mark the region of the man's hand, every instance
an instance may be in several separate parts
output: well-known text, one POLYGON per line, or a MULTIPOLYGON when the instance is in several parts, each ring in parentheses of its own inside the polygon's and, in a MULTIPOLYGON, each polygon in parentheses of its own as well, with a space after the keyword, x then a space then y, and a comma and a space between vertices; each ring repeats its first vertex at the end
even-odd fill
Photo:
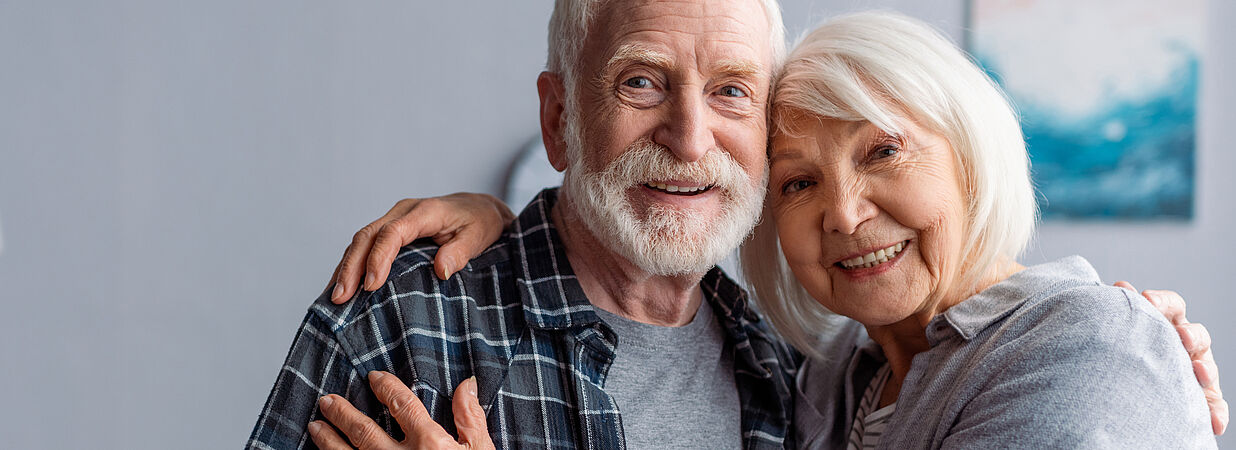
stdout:
POLYGON ((477 255, 499 238, 505 226, 516 217, 502 201, 488 194, 458 193, 441 197, 401 200, 383 216, 359 230, 347 248, 327 287, 332 291, 331 300, 337 304, 344 303, 354 295, 358 286, 367 291, 376 290, 386 279, 399 248, 421 238, 430 237, 441 246, 434 259, 435 273, 443 280, 463 267, 464 263, 477 255))
MULTIPOLYGON (((328 420, 342 431, 356 448, 363 449, 493 449, 494 445, 488 433, 484 412, 479 403, 475 378, 470 378, 460 383, 452 401, 452 408, 459 437, 458 442, 431 418, 421 402, 398 377, 383 371, 371 371, 369 375, 370 384, 377 397, 390 411, 405 433, 405 439, 398 443, 371 419, 355 408, 345 398, 332 394, 319 398, 319 407, 328 420)), ((313 421, 308 427, 312 439, 317 446, 325 450, 348 449, 354 448, 323 421, 313 421)))
MULTIPOLYGON (((1211 340, 1207 329, 1201 324, 1189 322, 1185 316, 1186 306, 1183 298, 1177 292, 1162 290, 1147 290, 1140 293, 1174 325, 1192 362, 1194 373, 1203 389, 1211 415, 1213 432, 1217 435, 1223 435, 1229 420, 1228 403, 1223 399, 1219 381, 1219 373, 1211 351, 1211 340)), ((1115 286, 1137 291, 1132 285, 1124 281, 1118 281, 1115 286)))

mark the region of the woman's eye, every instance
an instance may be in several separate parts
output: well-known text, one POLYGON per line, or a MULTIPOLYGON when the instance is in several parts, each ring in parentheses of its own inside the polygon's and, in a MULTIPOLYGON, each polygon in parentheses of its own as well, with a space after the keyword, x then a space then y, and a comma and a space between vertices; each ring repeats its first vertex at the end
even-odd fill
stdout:
POLYGON ((651 82, 648 78, 642 77, 633 77, 623 82, 625 86, 637 89, 641 89, 651 87, 651 82))
POLYGON ((787 194, 800 191, 809 187, 813 184, 810 180, 793 180, 783 185, 782 191, 787 194))
POLYGON ((738 97, 736 98, 746 97, 747 95, 743 90, 735 86, 725 86, 720 89, 720 94, 724 96, 731 97, 738 97))
POLYGON ((881 159, 897 155, 899 152, 899 148, 892 146, 883 146, 876 149, 875 154, 875 159, 881 159))

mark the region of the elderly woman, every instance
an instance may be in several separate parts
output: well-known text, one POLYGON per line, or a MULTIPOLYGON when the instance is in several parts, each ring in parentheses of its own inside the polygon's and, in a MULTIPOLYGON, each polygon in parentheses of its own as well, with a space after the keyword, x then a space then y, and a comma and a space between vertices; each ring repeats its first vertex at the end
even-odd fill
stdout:
POLYGON ((1104 285, 1086 259, 1075 256, 1027 268, 1015 261, 1032 235, 1036 211, 1025 148, 1016 116, 996 86, 958 49, 932 29, 912 19, 888 14, 862 14, 835 19, 810 33, 791 55, 776 91, 765 219, 741 253, 747 278, 777 329, 800 349, 817 354, 800 372, 797 423, 800 444, 825 447, 878 445, 885 448, 1132 447, 1214 446, 1199 390, 1170 325, 1144 301, 1127 290, 1104 285), (814 346, 810 337, 829 325, 830 312, 859 321, 867 332, 848 345, 814 346))
MULTIPOLYGON (((1157 310, 1130 290, 1104 285, 1086 259, 1076 256, 1026 268, 1015 261, 1031 236, 1037 214, 1025 147, 1015 114, 997 87, 963 53, 939 33, 913 19, 886 13, 864 13, 835 19, 810 32, 791 54, 775 91, 765 218, 741 252, 744 271, 765 313, 784 337, 811 357, 799 372, 795 426, 799 445, 812 448, 1215 447, 1204 398, 1175 330, 1157 310), (818 345, 813 337, 832 329, 828 345, 818 345), (858 321, 862 327, 844 325, 838 315, 858 321)), ((489 207, 486 200, 471 199, 460 215, 489 207)))

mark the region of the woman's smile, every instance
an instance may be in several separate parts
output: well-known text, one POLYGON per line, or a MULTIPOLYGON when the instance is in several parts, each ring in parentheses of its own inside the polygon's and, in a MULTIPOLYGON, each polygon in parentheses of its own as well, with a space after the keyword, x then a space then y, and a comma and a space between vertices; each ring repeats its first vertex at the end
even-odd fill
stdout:
POLYGON ((894 268, 911 245, 912 240, 905 240, 873 250, 864 252, 857 252, 854 256, 845 258, 832 264, 833 268, 846 276, 853 281, 858 281, 885 273, 894 268))

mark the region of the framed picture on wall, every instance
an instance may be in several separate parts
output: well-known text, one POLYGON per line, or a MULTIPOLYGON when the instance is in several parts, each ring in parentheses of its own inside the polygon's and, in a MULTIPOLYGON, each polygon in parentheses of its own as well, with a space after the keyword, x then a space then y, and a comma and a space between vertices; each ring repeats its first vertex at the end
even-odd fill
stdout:
POLYGON ((1194 213, 1196 124, 1204 0, 1085 0, 968 0, 967 49, 1010 96, 1020 115, 1033 165, 1033 175, 1045 219, 1190 220, 1194 213))

